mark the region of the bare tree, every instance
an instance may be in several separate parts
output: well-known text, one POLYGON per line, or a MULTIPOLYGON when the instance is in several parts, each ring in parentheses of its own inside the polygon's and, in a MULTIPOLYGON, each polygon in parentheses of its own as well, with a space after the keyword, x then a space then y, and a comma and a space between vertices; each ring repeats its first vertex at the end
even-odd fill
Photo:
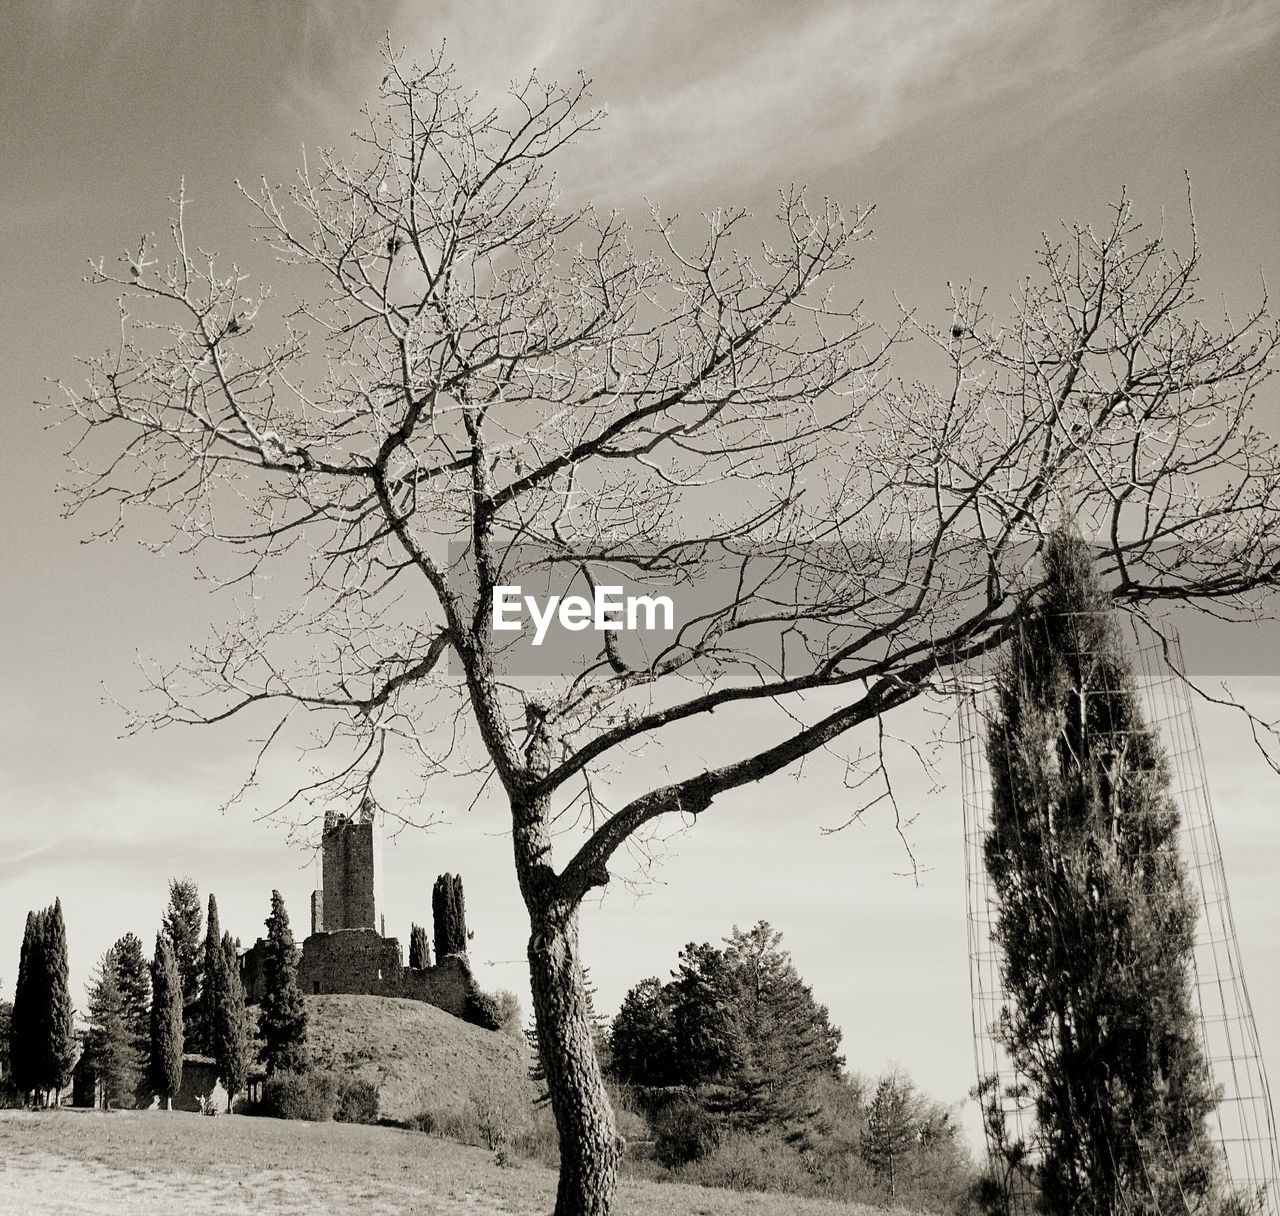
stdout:
POLYGON ((871 214, 785 192, 767 238, 744 212, 718 211, 687 227, 660 215, 639 236, 615 215, 560 207, 548 169, 563 147, 598 124, 582 80, 566 88, 529 77, 493 112, 477 110, 439 58, 421 70, 388 55, 388 72, 353 155, 321 151, 287 188, 248 190, 265 241, 295 279, 301 303, 283 310, 195 246, 180 195, 166 252, 146 238, 117 270, 98 262, 91 278, 121 292, 122 343, 91 363, 87 389, 67 389, 78 471, 69 510, 106 507, 105 535, 124 527, 136 508, 157 508, 169 545, 241 558, 222 583, 250 591, 238 616, 180 666, 154 673, 158 705, 136 725, 221 721, 246 711, 272 713, 262 754, 318 715, 328 768, 294 800, 362 800, 391 757, 408 748, 429 775, 454 768, 495 776, 510 808, 515 871, 531 922, 528 950, 536 1022, 562 1148, 557 1214, 608 1212, 621 1148, 593 1050, 578 947, 579 904, 661 817, 696 817, 724 793, 782 770, 864 723, 878 723, 863 771, 869 802, 893 797, 883 763, 885 713, 933 688, 942 670, 1000 642, 1040 578, 1034 560, 1048 526, 1066 516, 1099 541, 1097 564, 1117 602, 1133 610, 1172 599, 1232 610, 1275 581, 1280 554, 1280 460, 1249 412, 1278 340, 1262 309, 1217 331, 1196 320, 1198 246, 1183 255, 1140 233, 1123 199, 1106 229, 1074 228, 1050 242, 1003 325, 987 320, 980 295, 957 290, 950 322, 938 329, 905 312, 888 330, 872 326, 853 301, 850 271, 871 214), (653 653, 637 657, 611 632, 593 662, 544 680, 514 679, 490 618, 493 591, 550 566, 597 583, 607 572, 705 588, 700 609, 653 653), (638 754, 712 715, 737 758, 680 777, 638 754), (885 372, 891 350, 909 339, 943 361, 935 384, 894 382, 885 372), (263 573, 296 580, 276 616, 263 573))

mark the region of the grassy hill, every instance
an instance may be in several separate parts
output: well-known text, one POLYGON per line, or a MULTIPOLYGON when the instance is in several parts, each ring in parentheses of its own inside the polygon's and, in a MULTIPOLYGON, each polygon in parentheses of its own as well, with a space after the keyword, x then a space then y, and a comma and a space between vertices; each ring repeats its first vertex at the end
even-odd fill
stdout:
MULTIPOLYGON (((532 1162, 500 1169, 491 1153, 418 1133, 383 1127, 289 1122, 237 1115, 208 1118, 184 1112, 0 1111, 0 1212, 37 1216, 114 1216, 124 1212, 155 1216, 364 1216, 547 1216, 555 1191, 555 1172, 532 1162)), ((876 1216, 878 1209, 821 1201, 625 1179, 621 1186, 615 1216, 876 1216)))
POLYGON ((379 1086, 381 1115, 402 1121, 425 1109, 440 1111, 461 1109, 472 1089, 496 1083, 511 1094, 529 1088, 524 1050, 511 1036, 475 1027, 420 1001, 377 996, 313 995, 305 997, 308 1013, 308 1041, 317 1065, 359 1075, 379 1086))

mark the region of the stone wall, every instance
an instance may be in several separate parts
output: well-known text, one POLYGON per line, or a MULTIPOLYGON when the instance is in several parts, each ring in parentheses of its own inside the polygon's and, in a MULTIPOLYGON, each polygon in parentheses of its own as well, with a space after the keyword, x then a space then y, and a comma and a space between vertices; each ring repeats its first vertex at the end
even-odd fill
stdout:
MULTIPOLYGON (((303 994, 366 994, 417 999, 461 1018, 466 1006, 467 994, 473 982, 465 956, 452 955, 423 970, 405 968, 400 944, 397 938, 384 938, 369 928, 310 935, 304 942, 298 969, 298 984, 303 994)), ((259 1003, 264 993, 260 956, 266 942, 259 941, 243 958, 242 971, 248 1001, 259 1003)))

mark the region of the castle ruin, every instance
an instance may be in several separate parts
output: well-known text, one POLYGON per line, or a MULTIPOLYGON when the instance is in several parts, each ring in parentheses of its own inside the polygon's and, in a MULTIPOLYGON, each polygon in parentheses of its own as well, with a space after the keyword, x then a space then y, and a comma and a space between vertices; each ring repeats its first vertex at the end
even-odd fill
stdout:
MULTIPOLYGON (((304 995, 353 994, 390 996, 420 1000, 462 1018, 470 998, 476 988, 465 953, 448 953, 426 968, 407 968, 399 939, 385 934, 385 917, 382 911, 382 844, 377 804, 367 798, 354 816, 327 811, 321 841, 322 882, 311 899, 311 932, 302 943, 297 980, 304 995)), ((266 944, 261 938, 242 957, 242 972, 247 999, 254 1004, 262 999, 265 985, 263 966, 266 944)))

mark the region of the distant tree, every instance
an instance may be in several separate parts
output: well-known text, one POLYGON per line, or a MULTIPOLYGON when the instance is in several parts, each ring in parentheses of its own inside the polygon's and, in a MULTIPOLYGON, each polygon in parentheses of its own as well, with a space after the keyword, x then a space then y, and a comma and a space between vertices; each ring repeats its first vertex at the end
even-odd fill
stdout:
POLYGON ((461 876, 445 873, 438 877, 433 888, 432 903, 436 956, 438 961, 450 954, 466 954, 468 938, 465 913, 465 903, 461 876))
POLYGON ((729 1083, 741 1067, 744 1059, 743 1031, 736 1003, 736 986, 723 952, 708 943, 691 943, 680 950, 676 969, 669 984, 672 1007, 672 1020, 676 1044, 675 1070, 678 1083, 696 1086, 729 1083))
POLYGON ((1205 1123, 1217 1100, 1199 1044, 1191 987, 1196 902, 1178 850, 1179 817, 1164 751, 1142 716, 1136 685, 1110 605, 1083 540, 1061 527, 1048 538, 1042 596, 1013 639, 998 678, 997 707, 985 741, 992 783, 992 820, 983 849, 998 908, 995 933, 1008 1000, 996 1031, 1035 1098, 1036 1183, 1046 1212, 1115 1211, 1152 1214, 1197 1211, 1214 1202, 1218 1165, 1205 1123))
POLYGON ((206 920, 206 933, 201 952, 202 960, 202 972, 198 1010, 194 1028, 188 1027, 187 1036, 190 1050, 212 1056, 214 1052, 216 1013, 219 996, 220 974, 225 968, 225 958, 221 946, 222 935, 215 896, 211 893, 208 898, 208 910, 206 920))
POLYGON ((118 939, 111 949, 121 996, 123 1012, 137 1058, 145 1064, 148 1057, 150 1042, 151 981, 149 968, 140 939, 130 932, 118 939))
POLYGON ((501 989, 491 994, 495 1007, 499 1030, 520 1041, 523 1037, 521 1022, 521 1009, 519 1001, 514 993, 505 989, 501 989))
POLYGON ((427 931, 423 926, 413 923, 411 927, 409 947, 409 968, 421 970, 427 968, 430 964, 430 946, 427 931))
MULTIPOLYGON (((245 1005, 245 996, 240 974, 236 945, 230 934, 226 932, 217 951, 222 961, 212 977, 214 996, 212 1011, 210 1052, 217 1066, 217 1074, 228 1094, 228 1111, 233 1108, 235 1096, 243 1090, 247 1082, 250 1059, 250 1047, 245 1005)), ((211 900, 211 919, 216 923, 216 911, 211 900)))
POLYGON ((811 988, 802 981, 787 951, 781 947, 782 934, 762 920, 746 933, 735 927, 725 945, 724 962, 732 981, 732 995, 740 1037, 742 1057, 736 1081, 741 1122, 781 1126, 813 1117, 812 1098, 813 1080, 820 1075, 839 1076, 845 1060, 839 1053, 840 1032, 829 1020, 828 1009, 814 1000, 811 988))
POLYGON ((298 955, 284 902, 279 892, 273 889, 271 913, 266 921, 267 933, 264 967, 264 993, 260 1006, 258 1032, 262 1042, 262 1058, 268 1075, 279 1071, 297 1071, 305 1066, 307 1059, 306 1035, 307 1011, 297 980, 298 955))
POLYGON ((640 982, 627 992, 612 1023, 611 1030, 611 1072, 616 1079, 625 1083, 647 1086, 667 1086, 677 1082, 677 1047, 671 994, 657 977, 650 977, 640 982))
POLYGON ((923 1100, 908 1077, 899 1070, 893 1069, 879 1080, 867 1113, 867 1129, 861 1145, 862 1157, 887 1187, 889 1198, 896 1198, 904 1164, 921 1143, 922 1130, 926 1125, 923 1100))
POLYGON ((44 1053, 42 979, 44 975, 44 919, 47 912, 31 910, 27 915, 20 955, 9 1033, 9 1053, 14 1087, 24 1095, 31 1096, 42 1086, 40 1061, 44 1053))
POLYGON ((204 962, 201 938, 203 919, 197 884, 190 877, 172 878, 169 884, 169 901, 163 916, 163 930, 171 945, 182 988, 185 1037, 192 1050, 197 1050, 202 1038, 200 1026, 200 999, 204 962))
POLYGON ((93 1072, 102 1104, 107 1109, 132 1106, 141 1075, 141 1063, 128 1019, 126 996, 119 985, 119 971, 116 948, 112 947, 103 955, 96 968, 88 994, 88 1030, 85 1041, 85 1054, 93 1072))
POLYGON ((173 1097, 181 1088, 184 1044, 182 984, 169 938, 162 932, 157 934, 155 952, 151 968, 152 997, 149 1022, 149 1080, 155 1091, 171 1110, 173 1097))
POLYGON ((74 1025, 74 1008, 70 994, 67 936, 60 897, 45 916, 43 927, 43 988, 45 1021, 44 1055, 42 1061, 43 1087, 51 1091, 53 1102, 57 1103, 60 1093, 70 1082, 78 1048, 74 1025))

